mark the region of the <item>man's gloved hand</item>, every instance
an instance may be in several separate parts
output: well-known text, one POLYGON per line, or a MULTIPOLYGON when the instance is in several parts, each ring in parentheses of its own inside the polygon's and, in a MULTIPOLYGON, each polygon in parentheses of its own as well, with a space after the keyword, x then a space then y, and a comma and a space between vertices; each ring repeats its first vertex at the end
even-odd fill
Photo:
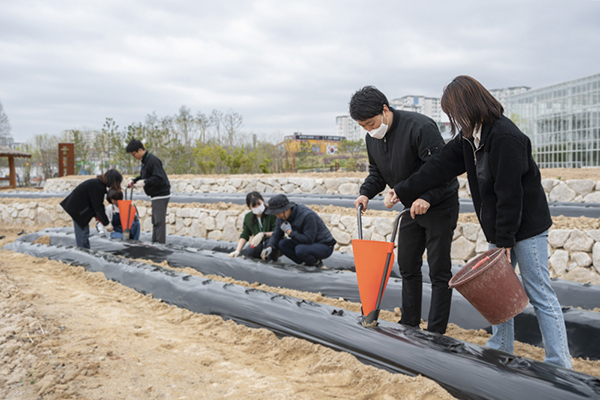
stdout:
POLYGON ((260 232, 254 236, 250 241, 250 247, 253 248, 259 245, 262 241, 264 237, 264 233, 262 232, 260 232))
POLYGON ((108 232, 107 231, 102 223, 98 222, 96 225, 96 228, 100 235, 101 236, 103 237, 108 236, 108 232))
POLYGON ((135 187, 138 188, 143 188, 145 185, 145 180, 141 180, 143 179, 139 180, 135 183, 135 187))
POLYGON ((261 258, 264 260, 266 260, 271 254, 273 250, 271 247, 267 247, 266 249, 262 250, 261 254, 261 258))
POLYGON ((240 252, 236 250, 228 254, 228 257, 238 257, 240 253, 240 252))
POLYGON ((281 225, 280 227, 283 232, 286 233, 287 233, 287 231, 292 229, 292 228, 291 224, 287 221, 284 221, 281 225))
POLYGON ((129 179, 128 183, 127 184, 127 188, 130 188, 134 186, 135 184, 134 180, 133 179, 129 179))

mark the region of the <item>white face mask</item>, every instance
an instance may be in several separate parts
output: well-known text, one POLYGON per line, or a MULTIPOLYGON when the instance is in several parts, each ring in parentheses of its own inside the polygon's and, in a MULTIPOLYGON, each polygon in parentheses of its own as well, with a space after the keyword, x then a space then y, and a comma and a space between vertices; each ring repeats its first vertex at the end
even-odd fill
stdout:
POLYGON ((265 209, 265 205, 263 204, 261 204, 261 205, 251 209, 252 211, 255 215, 259 215, 263 214, 263 213, 265 209))
POLYGON ((388 129, 388 125, 383 123, 383 113, 382 116, 382 121, 379 127, 373 130, 369 131, 368 132, 371 137, 378 139, 382 139, 385 135, 386 134, 388 129))

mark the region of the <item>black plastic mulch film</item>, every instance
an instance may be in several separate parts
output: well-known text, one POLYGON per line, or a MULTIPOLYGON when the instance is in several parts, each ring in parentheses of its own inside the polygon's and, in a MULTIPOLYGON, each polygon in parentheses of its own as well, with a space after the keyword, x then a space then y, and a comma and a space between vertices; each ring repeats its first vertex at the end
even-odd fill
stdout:
POLYGON ((390 371, 412 375, 422 375, 435 381, 459 399, 565 399, 591 399, 600 397, 600 379, 569 370, 538 362, 435 334, 382 321, 378 328, 364 328, 359 324, 360 314, 299 299, 197 277, 115 256, 95 250, 49 246, 20 241, 5 245, 5 249, 83 266, 90 271, 104 273, 107 278, 169 303, 198 313, 218 315, 252 327, 264 327, 278 334, 297 337, 353 354, 362 361, 390 371))
MULTIPOLYGON (((337 299, 342 298, 349 301, 360 303, 360 297, 355 273, 348 271, 329 270, 279 263, 267 263, 262 261, 228 257, 223 253, 164 245, 104 239, 94 234, 90 239, 92 248, 125 257, 136 259, 148 259, 158 263, 166 261, 171 267, 178 268, 190 267, 204 274, 212 274, 249 282, 258 282, 269 286, 293 289, 307 292, 320 293, 324 296, 337 299)), ((563 312, 568 334, 570 352, 572 356, 600 360, 600 313, 596 312, 564 307, 563 312)), ((453 291, 450 321, 463 329, 484 329, 491 333, 491 325, 459 292, 453 291)), ((532 306, 528 305, 515 319, 515 339, 521 342, 543 347, 543 343, 536 316, 532 306)), ((49 229, 20 237, 20 241, 33 241, 43 235, 49 236, 51 245, 75 246, 74 234, 67 228, 49 229)), ((389 279, 381 305, 381 309, 392 311, 401 304, 401 296, 402 284, 401 279, 389 279)), ((431 296, 431 286, 423 283, 422 318, 426 320, 428 315, 431 296)))

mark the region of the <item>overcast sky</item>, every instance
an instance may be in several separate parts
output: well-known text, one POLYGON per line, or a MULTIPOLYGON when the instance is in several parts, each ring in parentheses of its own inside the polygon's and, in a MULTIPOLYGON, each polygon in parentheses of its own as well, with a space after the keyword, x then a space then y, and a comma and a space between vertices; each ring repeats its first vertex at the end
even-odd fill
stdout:
POLYGON ((0 100, 11 123, 13 138, 19 143, 41 133, 57 134, 66 129, 100 129, 106 117, 113 117, 121 128, 144 120, 146 115, 155 111, 158 116, 175 115, 181 105, 209 114, 214 109, 239 112, 244 118, 244 132, 271 135, 275 133, 335 134, 335 117, 346 113, 351 93, 366 85, 376 85, 391 99, 409 95, 440 96, 444 85, 460 74, 472 75, 490 89, 523 85, 537 88, 600 73, 600 0, 416 1, 363 1, 343 0, 261 1, 239 0, 215 1, 138 1, 124 0, 48 1, 2 0, 0 19, 0 100))

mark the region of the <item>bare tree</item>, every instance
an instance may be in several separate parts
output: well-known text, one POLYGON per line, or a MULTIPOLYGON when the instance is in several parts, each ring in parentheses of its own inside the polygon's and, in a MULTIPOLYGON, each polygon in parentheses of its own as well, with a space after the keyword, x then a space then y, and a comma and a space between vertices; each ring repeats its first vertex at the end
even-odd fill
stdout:
POLYGON ((175 126, 180 135, 180 139, 182 143, 187 146, 191 143, 196 129, 196 120, 191 113, 190 109, 184 105, 182 105, 179 110, 179 114, 174 117, 175 126))
POLYGON ((221 135, 223 128, 223 112, 222 112, 218 110, 213 110, 209 119, 210 120, 210 124, 213 129, 215 139, 218 144, 222 144, 221 141, 221 135))
POLYGON ((58 171, 58 145, 59 141, 57 136, 45 134, 35 135, 33 142, 33 147, 34 149, 32 161, 38 164, 43 174, 46 179, 53 177, 54 173, 58 171))
POLYGON ((8 117, 5 113, 3 107, 2 103, 0 101, 0 145, 10 147, 12 147, 13 143, 13 139, 11 133, 11 128, 8 117))
POLYGON ((199 111, 196 115, 196 120, 197 128, 199 133, 199 137, 198 139, 200 143, 206 143, 207 141, 207 136, 206 138, 207 131, 210 126, 210 118, 206 116, 206 115, 199 111))
POLYGON ((239 129, 243 124, 243 119, 242 115, 232 111, 230 111, 223 116, 223 125, 227 140, 227 145, 230 147, 234 147, 235 144, 236 134, 239 133, 239 129))

